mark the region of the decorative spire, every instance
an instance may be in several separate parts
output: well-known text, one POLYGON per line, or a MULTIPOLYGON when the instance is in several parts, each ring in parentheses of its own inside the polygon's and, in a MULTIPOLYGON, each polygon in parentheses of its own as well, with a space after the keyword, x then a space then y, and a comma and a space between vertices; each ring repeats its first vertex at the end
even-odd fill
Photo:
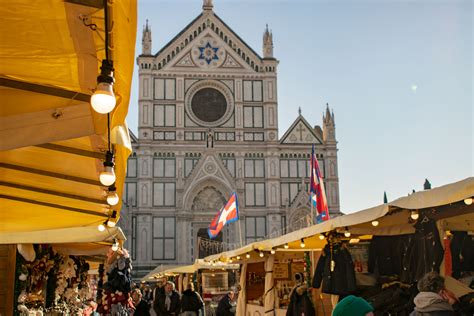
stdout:
POLYGON ((298 110, 298 115, 301 116, 302 110, 301 112, 301 107, 299 107, 298 110))
POLYGON ((202 7, 204 11, 212 11, 213 7, 213 0, 203 0, 203 5, 202 7))
POLYGON ((385 190, 384 192, 383 203, 386 204, 388 203, 388 200, 387 195, 385 190))
POLYGON ((272 32, 269 30, 268 25, 267 23, 266 26, 263 36, 263 54, 264 58, 273 58, 273 39, 272 32))
POLYGON ((430 190, 431 188, 431 184, 429 180, 425 178, 424 186, 424 190, 430 190))
POLYGON ((148 24, 148 18, 146 21, 146 24, 143 29, 142 42, 142 54, 145 55, 151 55, 152 42, 151 33, 151 28, 148 24))

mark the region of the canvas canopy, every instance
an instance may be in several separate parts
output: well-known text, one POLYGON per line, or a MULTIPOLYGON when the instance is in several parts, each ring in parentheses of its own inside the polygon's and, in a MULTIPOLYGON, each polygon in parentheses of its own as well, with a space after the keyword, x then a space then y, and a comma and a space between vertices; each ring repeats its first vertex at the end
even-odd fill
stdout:
POLYGON ((463 230, 474 227, 474 205, 467 205, 462 201, 474 196, 474 176, 460 181, 421 192, 414 193, 409 196, 399 198, 391 202, 349 214, 337 217, 321 223, 289 233, 282 236, 253 243, 237 249, 206 257, 206 261, 224 260, 245 254, 254 250, 269 251, 276 248, 280 251, 283 245, 288 244, 288 251, 301 250, 300 243, 303 238, 306 246, 304 249, 322 249, 327 241, 319 238, 320 234, 329 232, 334 230, 343 232, 347 227, 351 233, 363 239, 375 235, 393 235, 413 233, 415 228, 408 221, 411 210, 418 210, 436 207, 446 207, 457 208, 456 212, 448 213, 446 217, 440 220, 442 226, 455 230, 463 230), (374 220, 380 223, 376 226, 371 225, 374 220))
MULTIPOLYGON (((0 0, 0 14, 3 18, 0 30, 2 37, 0 44, 0 94, 1 98, 0 121, 0 243, 6 243, 6 233, 37 231, 82 226, 95 226, 106 219, 110 211, 107 207, 105 189, 98 180, 107 147, 107 116, 94 112, 89 104, 90 96, 96 86, 101 60, 105 58, 104 29, 104 1, 66 0, 30 1, 25 0, 13 1, 0 0)), ((125 120, 128 109, 133 68, 136 30, 136 0, 117 0, 109 1, 110 25, 110 50, 115 70, 114 90, 117 98, 117 106, 111 114, 111 139, 115 152, 115 165, 117 194, 122 195, 128 156, 132 150, 125 120)), ((114 207, 118 212, 121 207, 120 203, 114 207)))
POLYGON ((195 272, 199 270, 217 270, 221 269, 230 270, 235 269, 233 270, 239 269, 239 264, 230 264, 219 262, 212 264, 201 259, 196 259, 195 263, 191 265, 177 266, 167 267, 159 266, 142 278, 143 281, 147 281, 165 276, 175 275, 180 274, 190 274, 195 272))

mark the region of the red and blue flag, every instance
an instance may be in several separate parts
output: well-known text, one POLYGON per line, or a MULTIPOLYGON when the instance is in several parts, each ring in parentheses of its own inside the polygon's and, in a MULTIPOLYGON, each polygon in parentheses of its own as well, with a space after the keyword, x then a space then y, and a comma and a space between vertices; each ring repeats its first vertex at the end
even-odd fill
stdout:
POLYGON ((318 223, 329 219, 329 214, 327 200, 326 196, 325 189, 318 162, 315 154, 314 145, 312 147, 311 163, 310 192, 311 198, 311 202, 317 211, 317 215, 316 220, 318 223))
POLYGON ((208 234, 211 239, 216 238, 224 226, 235 221, 239 220, 238 203, 237 196, 235 192, 234 192, 226 203, 216 215, 213 219, 209 226, 208 230, 208 234))

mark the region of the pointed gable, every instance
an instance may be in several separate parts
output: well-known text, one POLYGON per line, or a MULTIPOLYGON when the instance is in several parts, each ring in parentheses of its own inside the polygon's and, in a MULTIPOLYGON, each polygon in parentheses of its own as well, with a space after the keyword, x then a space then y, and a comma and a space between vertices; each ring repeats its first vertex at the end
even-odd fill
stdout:
POLYGON ((280 140, 280 143, 285 144, 322 144, 322 139, 311 126, 301 114, 297 118, 280 140))
POLYGON ((192 68, 203 70, 208 70, 211 68, 224 68, 227 70, 239 69, 240 70, 245 69, 250 72, 260 72, 263 68, 263 59, 212 11, 205 11, 199 15, 180 32, 155 55, 157 69, 168 69, 172 67, 185 67, 188 71, 192 68))

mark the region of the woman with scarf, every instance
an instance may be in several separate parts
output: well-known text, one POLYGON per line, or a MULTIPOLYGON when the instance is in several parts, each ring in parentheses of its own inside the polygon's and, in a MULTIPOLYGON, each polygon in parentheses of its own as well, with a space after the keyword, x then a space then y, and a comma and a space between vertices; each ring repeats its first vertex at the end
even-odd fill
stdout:
POLYGON ((176 290, 175 291, 175 286, 173 282, 167 281, 164 287, 164 291, 157 291, 153 306, 155 311, 158 316, 175 316, 179 315, 181 307, 180 306, 180 296, 176 290))

